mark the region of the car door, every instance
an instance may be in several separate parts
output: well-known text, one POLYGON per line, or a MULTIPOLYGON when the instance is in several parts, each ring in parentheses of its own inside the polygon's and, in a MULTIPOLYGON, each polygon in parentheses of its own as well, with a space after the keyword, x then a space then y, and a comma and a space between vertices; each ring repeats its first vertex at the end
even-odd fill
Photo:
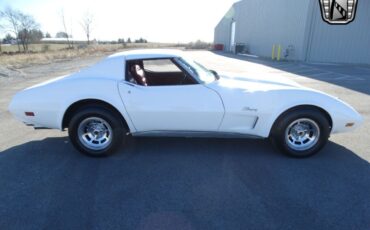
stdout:
POLYGON ((126 80, 119 83, 119 91, 126 109, 135 127, 138 132, 155 131, 217 131, 222 121, 224 114, 224 109, 222 101, 220 97, 215 91, 200 84, 183 84, 147 86, 139 85, 126 80))

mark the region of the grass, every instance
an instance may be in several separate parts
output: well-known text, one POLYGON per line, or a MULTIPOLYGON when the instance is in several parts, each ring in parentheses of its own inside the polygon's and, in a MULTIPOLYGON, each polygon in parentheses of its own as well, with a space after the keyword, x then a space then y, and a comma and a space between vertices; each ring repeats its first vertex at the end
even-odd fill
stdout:
MULTIPOLYGON (((29 50, 32 52, 37 52, 52 51, 64 49, 68 48, 68 45, 66 44, 30 44, 29 46, 29 50)), ((16 45, 4 45, 4 43, 1 47, 2 52, 7 53, 13 53, 18 52, 18 46, 16 45)), ((21 44, 20 46, 21 50, 23 49, 21 44)))
POLYGON ((10 68, 20 68, 37 64, 45 64, 60 60, 67 60, 75 58, 91 56, 98 56, 107 55, 116 52, 128 49, 143 48, 159 48, 172 47, 176 46, 172 44, 152 43, 132 43, 124 45, 118 44, 92 45, 83 48, 67 49, 67 44, 32 44, 29 46, 31 53, 16 53, 18 49, 17 45, 7 46, 2 46, 2 52, 8 52, 10 53, 0 55, 0 65, 10 68))

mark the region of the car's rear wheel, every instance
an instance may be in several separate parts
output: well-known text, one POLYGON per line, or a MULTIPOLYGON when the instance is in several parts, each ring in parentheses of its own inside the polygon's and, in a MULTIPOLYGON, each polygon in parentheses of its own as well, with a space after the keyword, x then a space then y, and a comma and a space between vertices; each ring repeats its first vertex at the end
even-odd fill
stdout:
POLYGON ((70 121, 68 130, 70 139, 76 149, 85 154, 96 157, 106 156, 114 153, 117 149, 124 142, 126 130, 122 121, 118 115, 108 109, 97 107, 86 107, 77 111, 70 121))
POLYGON ((328 140, 330 132, 330 124, 324 113, 316 109, 300 109, 302 110, 297 110, 286 113, 279 117, 274 126, 270 138, 271 136, 272 143, 281 151, 293 157, 307 157, 317 153, 324 147, 328 140))

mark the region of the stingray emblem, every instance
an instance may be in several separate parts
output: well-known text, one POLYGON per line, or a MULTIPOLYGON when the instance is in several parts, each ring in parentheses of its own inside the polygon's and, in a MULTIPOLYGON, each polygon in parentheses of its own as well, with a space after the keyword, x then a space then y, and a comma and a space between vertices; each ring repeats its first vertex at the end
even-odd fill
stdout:
POLYGON ((259 109, 247 107, 243 107, 242 110, 243 111, 257 112, 258 110, 259 109))
POLYGON ((355 19, 355 16, 357 5, 358 0, 319 0, 320 4, 322 17, 324 21, 330 24, 347 24, 351 22, 355 19))

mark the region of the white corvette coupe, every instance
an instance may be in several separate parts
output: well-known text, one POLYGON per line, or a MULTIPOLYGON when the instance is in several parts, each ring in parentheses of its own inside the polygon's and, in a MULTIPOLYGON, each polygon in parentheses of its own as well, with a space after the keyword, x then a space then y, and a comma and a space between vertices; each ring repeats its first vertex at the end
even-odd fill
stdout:
POLYGON ((338 99, 318 91, 306 88, 288 80, 261 78, 246 76, 239 78, 219 75, 187 57, 185 52, 171 50, 144 50, 123 52, 110 56, 96 65, 67 76, 60 77, 26 89, 16 94, 9 107, 10 112, 18 119, 35 128, 49 128, 63 130, 67 128, 72 143, 80 152, 94 156, 103 156, 113 153, 124 141, 127 135, 138 136, 160 136, 270 138, 276 147, 291 156, 304 157, 318 152, 326 143, 331 133, 351 131, 362 123, 362 117, 349 105, 338 99))

